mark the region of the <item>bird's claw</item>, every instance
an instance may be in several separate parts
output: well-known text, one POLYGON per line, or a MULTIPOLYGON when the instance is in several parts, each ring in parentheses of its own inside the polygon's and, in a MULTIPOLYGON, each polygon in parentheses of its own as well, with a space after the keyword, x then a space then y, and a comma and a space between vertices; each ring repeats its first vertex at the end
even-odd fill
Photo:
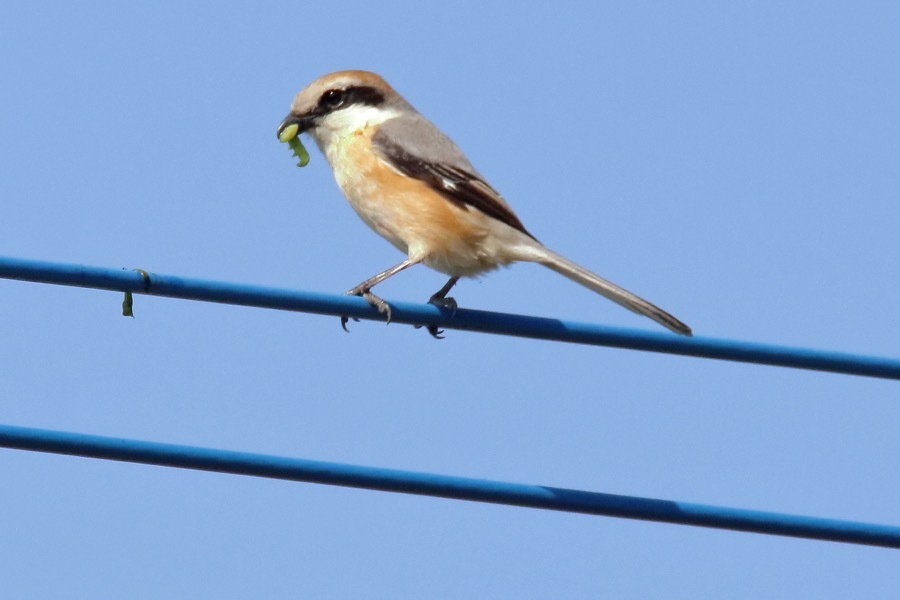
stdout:
MULTIPOLYGON (((382 314, 386 315, 386 323, 389 324, 392 319, 392 315, 390 306, 386 301, 371 293, 367 288, 356 287, 347 291, 345 295, 359 296, 366 300, 369 304, 375 307, 382 314)), ((340 319, 342 328, 348 332, 347 324, 351 318, 343 315, 340 319)), ((359 322, 358 318, 353 317, 354 322, 359 322)))
MULTIPOLYGON (((458 308, 458 305, 455 299, 451 297, 444 297, 434 293, 428 301, 428 303, 437 307, 440 309, 450 311, 452 317, 456 312, 458 308)), ((444 339, 444 330, 439 329, 437 325, 432 324, 425 326, 426 329, 431 336, 436 339, 444 339)), ((419 328, 424 327, 421 325, 416 325, 415 328, 419 328)))
POLYGON ((414 329, 419 329, 425 327, 429 334, 436 339, 443 339, 446 337, 443 335, 444 330, 438 328, 438 326, 433 324, 427 325, 414 325, 414 329))
MULTIPOLYGON (((345 330, 344 331, 349 333, 349 329, 347 327, 347 323, 349 322, 350 318, 346 316, 341 316, 340 319, 341 323, 341 327, 345 330)), ((352 321, 359 322, 359 319, 358 319, 354 317, 352 321)))

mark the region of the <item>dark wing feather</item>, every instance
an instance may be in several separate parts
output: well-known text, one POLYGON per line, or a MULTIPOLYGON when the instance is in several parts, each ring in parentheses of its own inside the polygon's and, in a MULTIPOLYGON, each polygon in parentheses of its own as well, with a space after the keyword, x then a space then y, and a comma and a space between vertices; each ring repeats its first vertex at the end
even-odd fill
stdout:
MULTIPOLYGON (((512 227, 533 238, 518 218, 506 204, 500 195, 479 176, 466 167, 472 166, 462 157, 464 167, 429 160, 411 152, 387 136, 382 128, 373 138, 375 148, 382 158, 402 174, 422 181, 438 192, 449 201, 466 210, 473 208, 512 227)), ((445 138, 441 142, 451 142, 445 138)), ((460 152, 454 145, 453 150, 460 152)))

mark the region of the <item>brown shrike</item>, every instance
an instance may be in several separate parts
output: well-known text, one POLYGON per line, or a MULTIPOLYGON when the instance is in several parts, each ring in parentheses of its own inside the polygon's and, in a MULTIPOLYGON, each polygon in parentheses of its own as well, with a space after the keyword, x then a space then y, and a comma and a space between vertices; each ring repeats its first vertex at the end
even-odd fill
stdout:
MULTIPOLYGON (((390 319, 390 306, 370 291, 376 284, 419 262, 450 276, 448 283, 431 297, 430 303, 455 309, 455 301, 446 295, 461 277, 474 276, 520 260, 541 264, 629 309, 650 318, 678 334, 691 336, 691 329, 669 313, 559 255, 541 244, 524 226, 499 193, 493 189, 475 169, 458 147, 376 74, 352 69, 319 77, 296 95, 289 114, 278 128, 279 135, 290 126, 310 135, 326 158, 342 192, 365 223, 409 258, 350 289, 347 294, 361 296, 390 319)), ((428 329, 434 336, 438 333, 434 325, 428 329)))

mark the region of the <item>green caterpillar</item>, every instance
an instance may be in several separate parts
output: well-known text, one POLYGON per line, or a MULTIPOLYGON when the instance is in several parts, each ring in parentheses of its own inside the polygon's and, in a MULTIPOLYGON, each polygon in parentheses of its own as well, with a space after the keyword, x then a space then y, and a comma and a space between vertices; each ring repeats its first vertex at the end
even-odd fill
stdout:
POLYGON ((304 167, 309 163, 310 157, 308 152, 301 142, 299 135, 297 135, 299 129, 297 124, 291 124, 283 130, 279 136, 279 141, 283 143, 288 143, 289 147, 293 150, 293 156, 299 159, 297 165, 299 167, 304 167))

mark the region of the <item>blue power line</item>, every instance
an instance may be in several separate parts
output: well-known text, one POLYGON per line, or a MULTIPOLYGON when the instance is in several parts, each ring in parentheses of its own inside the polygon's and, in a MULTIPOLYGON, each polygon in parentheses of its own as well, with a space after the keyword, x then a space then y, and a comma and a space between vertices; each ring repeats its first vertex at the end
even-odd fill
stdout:
POLYGON ((473 501, 652 521, 895 548, 900 548, 900 527, 835 520, 576 490, 370 467, 178 445, 0 425, 0 447, 217 472, 473 501))
MULTIPOLYGON (((900 548, 900 527, 895 527, 583 491, 315 461, 0 425, 0 447, 12 448, 158 465, 510 505, 879 546, 900 548)), ((590 344, 895 379, 900 379, 900 360, 710 338, 684 338, 666 333, 641 331, 510 314, 461 309, 452 315, 430 305, 391 302, 394 322, 413 324, 434 324, 441 327, 568 342, 590 344)), ((129 270, 120 270, 0 257, 0 277, 4 278, 205 301, 377 320, 384 318, 361 298, 184 278, 129 270)))
MULTIPOLYGON (((704 337, 685 338, 664 332, 654 332, 503 313, 461 309, 452 314, 431 305, 391 301, 393 322, 420 325, 434 324, 444 328, 648 351, 892 379, 900 379, 900 359, 888 358, 704 337)), ((0 278, 13 279, 204 301, 377 320, 384 320, 382 316, 362 298, 185 278, 160 274, 0 257, 0 278)))

